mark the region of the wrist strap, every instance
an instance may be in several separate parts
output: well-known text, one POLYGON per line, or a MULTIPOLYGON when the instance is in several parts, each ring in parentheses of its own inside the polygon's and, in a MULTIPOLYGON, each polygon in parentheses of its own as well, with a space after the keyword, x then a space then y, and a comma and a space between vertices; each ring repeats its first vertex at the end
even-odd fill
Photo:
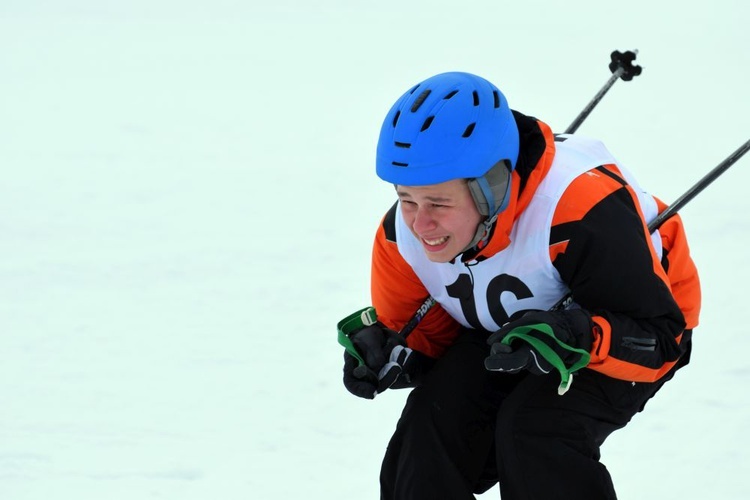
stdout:
POLYGON ((561 378, 561 382, 558 388, 558 394, 563 395, 569 390, 573 377, 573 373, 588 365, 590 361, 590 353, 582 349, 575 348, 563 342, 556 337, 551 326, 545 323, 538 323, 529 325, 519 326, 510 331, 500 342, 509 346, 514 339, 519 339, 528 343, 548 362, 560 373, 561 378), (543 340, 530 333, 534 331, 539 332, 551 338, 562 349, 576 354, 580 356, 578 360, 572 366, 568 367, 557 352, 543 340))
POLYGON ((337 323, 338 339, 338 343, 345 348, 348 353, 358 360, 360 366, 366 364, 363 358, 354 346, 350 338, 351 334, 367 326, 374 325, 377 321, 377 315, 374 307, 368 306, 349 315, 337 323))

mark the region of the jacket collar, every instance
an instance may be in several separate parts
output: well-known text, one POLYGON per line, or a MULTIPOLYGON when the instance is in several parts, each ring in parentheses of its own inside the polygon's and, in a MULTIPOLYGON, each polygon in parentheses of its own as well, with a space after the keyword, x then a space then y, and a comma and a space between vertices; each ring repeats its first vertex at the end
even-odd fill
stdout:
POLYGON ((498 215, 497 219, 492 227, 490 236, 481 248, 467 251, 460 257, 463 262, 484 260, 507 248, 511 241, 510 236, 513 226, 531 201, 539 185, 550 170, 555 154, 555 147, 554 136, 549 126, 543 122, 514 111, 514 116, 519 128, 520 146, 519 157, 511 178, 511 190, 509 203, 506 209, 498 215))

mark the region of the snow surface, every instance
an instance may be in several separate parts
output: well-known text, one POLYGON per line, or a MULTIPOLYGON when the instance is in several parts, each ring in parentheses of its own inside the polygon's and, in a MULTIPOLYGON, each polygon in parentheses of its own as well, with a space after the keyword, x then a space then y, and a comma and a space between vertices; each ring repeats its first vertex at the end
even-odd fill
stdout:
MULTIPOLYGON (((404 391, 389 392, 370 402, 350 397, 341 384, 341 350, 335 340, 335 321, 369 303, 369 250, 377 223, 395 195, 374 173, 374 149, 380 122, 395 98, 417 81, 444 70, 469 70, 495 81, 516 108, 563 130, 608 79, 609 52, 637 48, 644 75, 629 83, 618 82, 578 132, 601 138, 649 190, 670 202, 748 139, 750 106, 747 96, 750 39, 748 2, 717 0, 689 7, 683 2, 626 2, 381 1, 97 0, 2 0, 0 4, 0 499, 8 500, 377 498, 379 463, 406 396, 404 391)), ((747 324, 750 155, 682 210, 704 286, 704 307, 692 361, 629 426, 607 441, 602 452, 622 499, 750 499, 750 456, 745 435, 750 423, 750 341, 747 324)), ((480 498, 499 498, 495 489, 480 498)))

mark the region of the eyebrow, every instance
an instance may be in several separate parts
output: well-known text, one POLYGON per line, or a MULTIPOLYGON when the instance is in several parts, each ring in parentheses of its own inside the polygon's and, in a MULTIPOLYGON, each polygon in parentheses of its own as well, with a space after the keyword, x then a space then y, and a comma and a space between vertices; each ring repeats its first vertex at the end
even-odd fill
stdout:
MULTIPOLYGON (((433 196, 426 196, 425 199, 430 202, 439 203, 450 202, 453 200, 447 197, 433 196)), ((404 197, 411 198, 411 194, 398 190, 397 191, 397 195, 400 197, 404 197)))

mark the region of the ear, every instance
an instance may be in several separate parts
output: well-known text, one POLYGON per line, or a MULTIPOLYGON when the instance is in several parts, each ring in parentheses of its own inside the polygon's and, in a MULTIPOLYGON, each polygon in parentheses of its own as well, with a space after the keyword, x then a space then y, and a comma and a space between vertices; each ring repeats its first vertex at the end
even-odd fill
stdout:
POLYGON ((484 176, 468 180, 468 186, 473 199, 479 213, 487 217, 493 216, 507 207, 510 190, 511 174, 510 162, 507 160, 499 160, 484 176))

